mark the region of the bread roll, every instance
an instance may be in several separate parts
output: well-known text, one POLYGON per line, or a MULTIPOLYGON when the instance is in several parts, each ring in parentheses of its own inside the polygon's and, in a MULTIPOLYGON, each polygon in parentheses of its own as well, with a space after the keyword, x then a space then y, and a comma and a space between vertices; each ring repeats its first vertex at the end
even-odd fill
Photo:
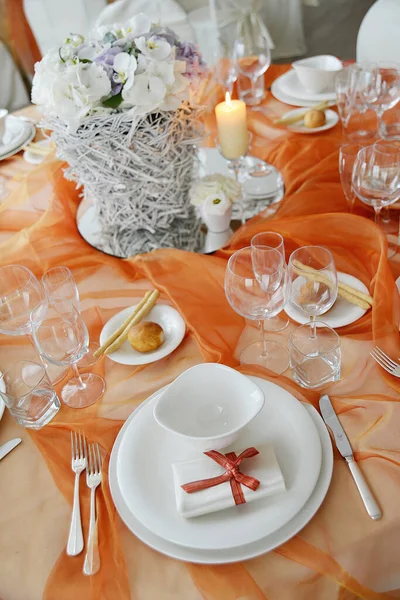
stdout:
POLYGON ((161 326, 157 323, 144 321, 137 324, 130 329, 128 335, 128 340, 132 347, 139 352, 147 352, 155 350, 163 344, 164 340, 164 332, 161 326))
POLYGON ((320 110, 310 110, 305 113, 304 119, 304 125, 309 128, 316 128, 325 125, 326 119, 325 112, 320 110))

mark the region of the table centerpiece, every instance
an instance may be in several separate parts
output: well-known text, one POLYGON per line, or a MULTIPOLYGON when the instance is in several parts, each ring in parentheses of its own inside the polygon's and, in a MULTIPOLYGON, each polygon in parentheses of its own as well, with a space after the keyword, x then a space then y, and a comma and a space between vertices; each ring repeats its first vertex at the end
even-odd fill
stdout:
POLYGON ((105 26, 95 29, 86 39, 80 35, 70 35, 62 46, 49 51, 35 67, 31 100, 44 110, 43 126, 52 131, 51 136, 56 143, 58 156, 69 164, 64 175, 82 187, 84 197, 94 201, 101 230, 100 248, 116 256, 124 257, 162 247, 172 247, 197 251, 201 245, 200 221, 188 198, 192 180, 195 143, 201 138, 200 109, 196 101, 200 81, 206 69, 199 52, 191 42, 181 42, 171 29, 153 24, 147 16, 139 14, 122 25, 105 26))

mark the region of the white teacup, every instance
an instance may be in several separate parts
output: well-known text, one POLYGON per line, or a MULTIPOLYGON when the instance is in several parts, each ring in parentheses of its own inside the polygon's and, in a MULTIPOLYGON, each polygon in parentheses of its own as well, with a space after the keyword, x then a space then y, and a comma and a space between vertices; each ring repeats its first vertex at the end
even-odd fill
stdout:
POLYGON ((8 114, 8 110, 6 109, 0 109, 0 144, 2 143, 5 132, 6 126, 6 119, 8 114))

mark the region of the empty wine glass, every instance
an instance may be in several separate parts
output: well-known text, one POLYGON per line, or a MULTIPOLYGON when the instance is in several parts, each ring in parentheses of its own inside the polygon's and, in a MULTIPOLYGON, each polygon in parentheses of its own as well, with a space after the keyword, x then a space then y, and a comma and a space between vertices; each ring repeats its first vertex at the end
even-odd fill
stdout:
MULTIPOLYGON (((45 315, 41 317, 41 321, 33 330, 33 336, 37 347, 42 357, 47 361, 53 364, 63 366, 72 366, 76 376, 69 380, 62 389, 61 397, 65 404, 73 408, 83 408, 89 406, 101 398, 105 389, 105 381, 99 376, 92 373, 79 374, 76 364, 87 352, 89 340, 88 331, 80 315, 70 300, 56 299, 49 304, 45 315)), ((38 323, 37 308, 31 312, 31 321, 38 323)))
POLYGON ((341 146, 339 154, 339 171, 342 188, 347 201, 349 213, 352 213, 356 196, 352 184, 352 176, 355 159, 362 147, 358 144, 354 143, 355 144, 346 144, 341 146))
MULTIPOLYGON (((279 233, 273 232, 263 232, 253 236, 251 240, 251 246, 253 250, 253 266, 257 276, 256 265, 258 261, 262 262, 264 255, 268 256, 268 251, 272 248, 278 251, 282 256, 285 263, 285 256, 284 239, 279 233)), ((267 331, 276 332, 283 330, 290 322, 283 312, 283 318, 279 318, 278 316, 272 317, 265 322, 264 326, 267 331)))
POLYGON ((290 286, 289 299, 290 303, 309 317, 311 322, 310 334, 312 338, 316 338, 316 317, 326 313, 333 305, 336 300, 338 291, 337 273, 333 257, 329 250, 320 246, 306 246, 298 249, 291 254, 288 265, 290 286))
MULTIPOLYGON (((80 298, 78 288, 72 273, 69 268, 62 266, 58 266, 48 270, 42 277, 42 281, 48 300, 52 301, 58 298, 70 300, 78 312, 80 312, 80 298)), ((99 347, 98 343, 90 341, 88 347, 88 351, 78 364, 79 368, 88 368, 92 366, 98 361, 100 357, 95 358, 94 354, 99 347)))
POLYGON ((250 105, 259 103, 259 99, 257 96, 257 88, 256 83, 259 77, 265 73, 271 64, 271 58, 270 45, 264 28, 257 22, 253 23, 245 19, 240 25, 238 29, 237 38, 234 43, 233 52, 233 57, 237 66, 237 71, 251 80, 251 89, 245 99, 246 104, 250 105))
POLYGON ((279 374, 286 370, 288 363, 288 351, 282 344, 265 339, 264 326, 264 320, 276 316, 282 309, 286 301, 287 281, 287 269, 281 254, 275 249, 270 249, 269 258, 263 258, 262 263, 257 264, 258 275, 256 276, 253 269, 253 252, 251 247, 246 247, 238 251, 230 257, 225 274, 225 292, 229 303, 236 312, 245 318, 259 321, 261 333, 261 341, 251 344, 243 350, 239 361, 243 364, 257 364, 279 374))
POLYGON ((376 136, 376 124, 371 122, 371 120, 366 113, 367 109, 362 93, 362 86, 360 80, 363 70, 358 64, 347 66, 336 75, 335 81, 336 101, 344 135, 354 141, 364 142, 370 140, 376 136))
POLYGON ((214 54, 214 58, 215 68, 214 66, 215 77, 218 83, 222 86, 224 93, 229 92, 230 96, 233 92, 233 86, 237 79, 237 67, 235 62, 232 57, 232 53, 228 44, 219 39, 217 51, 214 54))
POLYGON ((394 203, 400 198, 400 148, 385 141, 380 141, 375 144, 365 147, 359 151, 354 163, 352 179, 352 185, 355 193, 360 200, 366 204, 373 207, 375 212, 375 222, 380 225, 380 213, 382 208, 394 203))
POLYGON ((400 71, 398 65, 387 63, 381 63, 379 64, 361 65, 362 71, 360 75, 361 93, 364 101, 367 106, 375 111, 380 121, 384 112, 394 107, 400 101, 400 71))

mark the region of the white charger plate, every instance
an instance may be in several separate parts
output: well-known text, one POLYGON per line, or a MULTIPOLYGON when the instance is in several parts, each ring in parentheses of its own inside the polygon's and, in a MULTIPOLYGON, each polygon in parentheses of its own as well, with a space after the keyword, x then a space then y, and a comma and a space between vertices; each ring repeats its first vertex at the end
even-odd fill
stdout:
POLYGON ((336 95, 335 90, 317 93, 307 92, 301 83, 294 69, 292 69, 277 78, 279 88, 286 95, 300 99, 300 100, 313 101, 314 103, 324 101, 332 101, 336 100, 336 95))
MULTIPOLYGON (((324 131, 331 129, 336 126, 339 120, 339 115, 335 111, 327 109, 329 110, 325 110, 326 123, 322 126, 314 128, 309 128, 305 126, 303 122, 301 122, 287 126, 287 130, 288 129, 296 133, 307 134, 312 134, 324 131)), ((304 113, 304 108, 299 108, 285 113, 285 119, 299 114, 304 113)))
POLYGON ((251 446, 258 446, 267 442, 273 445, 277 459, 285 479, 286 491, 251 503, 191 519, 185 519, 177 512, 171 463, 199 458, 199 452, 184 440, 159 426, 153 416, 153 405, 160 392, 152 397, 151 402, 141 405, 141 409, 134 412, 121 430, 117 447, 116 482, 128 509, 144 526, 155 534, 173 543, 188 547, 205 550, 219 550, 237 547, 257 541, 282 527, 300 511, 314 490, 321 468, 321 449, 320 438, 312 420, 300 402, 288 392, 273 383, 256 378, 250 378, 261 385, 265 396, 265 404, 258 416, 244 429, 232 448, 238 450, 251 446))
POLYGON ((12 116, 8 116, 6 120, 6 131, 1 145, 0 143, 0 160, 5 159, 17 153, 36 136, 36 129, 33 124, 17 117, 12 116))
MULTIPOLYGON (((5 404, 2 398, 0 398, 0 421, 2 417, 5 409, 5 404)), ((3 380, 1 380, 0 383, 0 391, 2 392, 6 392, 6 390, 5 385, 3 380)), ((2 372, 0 370, 0 377, 2 376, 2 372)))
MULTIPOLYGON (((330 310, 324 314, 318 317, 317 326, 319 320, 333 328, 339 328, 353 323, 362 317, 368 311, 357 306, 338 296, 334 304, 330 310)), ((338 271, 338 280, 343 283, 348 285, 366 294, 370 294, 368 288, 358 278, 338 271)), ((284 310, 289 317, 299 324, 304 324, 310 321, 310 318, 301 311, 288 302, 284 310)), ((299 286, 307 280, 302 281, 302 278, 298 277, 299 286)))
MULTIPOLYGON (((121 347, 122 348, 106 356, 117 363, 128 365, 137 365, 148 364, 161 359, 173 352, 183 340, 185 333, 185 322, 177 310, 167 305, 157 304, 152 309, 149 314, 145 317, 144 321, 152 321, 157 323, 164 329, 164 342, 160 347, 153 351, 142 353, 134 350, 127 340, 121 347)), ((121 311, 112 317, 104 326, 100 335, 100 344, 103 344, 112 334, 115 330, 119 328, 132 312, 136 304, 121 311)))
MULTIPOLYGON (((332 446, 329 434, 319 414, 311 405, 303 404, 305 408, 311 417, 318 431, 322 448, 322 462, 320 474, 315 488, 307 502, 294 518, 285 525, 273 533, 251 544, 223 550, 201 550, 178 545, 161 538, 142 525, 127 505, 121 492, 117 478, 117 465, 119 458, 119 451, 123 437, 123 431, 128 427, 130 419, 134 418, 133 413, 121 430, 116 440, 110 457, 109 474, 109 481, 112 497, 118 513, 131 532, 150 547, 166 555, 179 560, 204 564, 220 564, 231 563, 250 559, 268 552, 281 545, 299 532, 310 520, 315 514, 324 500, 331 480, 333 465, 333 457, 332 446)), ((152 403, 159 392, 156 392, 137 408, 135 412, 142 410, 147 403, 152 403)), ((255 377, 253 380, 265 391, 264 387, 265 381, 255 377)))

